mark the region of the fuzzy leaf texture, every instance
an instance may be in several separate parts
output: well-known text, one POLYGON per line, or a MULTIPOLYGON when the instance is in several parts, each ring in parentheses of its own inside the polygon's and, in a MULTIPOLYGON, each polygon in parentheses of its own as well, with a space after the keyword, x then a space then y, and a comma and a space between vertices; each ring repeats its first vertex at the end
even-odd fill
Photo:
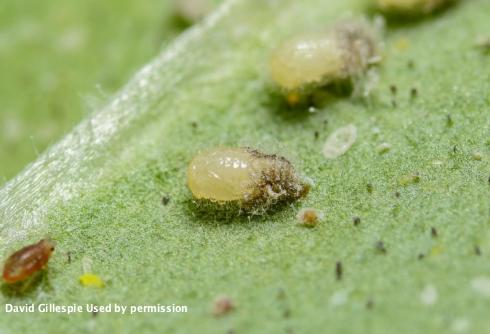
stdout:
POLYGON ((347 15, 365 15, 366 1, 280 0, 257 1, 229 0, 203 22, 189 30, 139 71, 102 109, 89 117, 0 190, 0 250, 3 255, 48 235, 58 243, 45 276, 19 295, 2 285, 1 303, 109 304, 138 305, 173 304, 188 305, 190 313, 120 315, 116 314, 5 314, 0 317, 0 328, 6 333, 108 331, 132 333, 136 331, 223 333, 232 329, 239 333, 319 332, 346 333, 437 333, 458 332, 485 333, 489 326, 488 311, 490 300, 490 163, 490 57, 474 46, 474 40, 490 31, 490 3, 485 0, 462 1, 441 12, 421 20, 387 26, 383 64, 378 68, 379 82, 368 98, 337 98, 316 111, 289 110, 268 77, 267 62, 272 48, 292 34, 317 29, 347 15), (232 215, 228 218, 194 204, 186 185, 185 166, 199 150, 220 145, 247 145, 286 156, 316 184, 305 199, 265 215, 251 217, 232 215), (322 155, 323 142, 333 131, 351 123, 357 127, 357 141, 344 155, 328 161, 322 155), (325 212, 326 219, 314 228, 299 227, 295 217, 300 207, 313 207, 325 212), (237 306, 230 314, 215 318, 211 313, 212 302, 217 295, 228 295, 237 306), (84 287, 79 282, 85 261, 91 261, 91 271, 106 282, 103 288, 84 287), (390 143, 390 150, 381 154, 377 148, 383 143, 390 143), (396 96, 390 92, 390 85, 397 85, 396 96), (341 276, 336 269, 336 262, 342 262, 341 276), (414 87, 418 96, 410 96, 414 87))

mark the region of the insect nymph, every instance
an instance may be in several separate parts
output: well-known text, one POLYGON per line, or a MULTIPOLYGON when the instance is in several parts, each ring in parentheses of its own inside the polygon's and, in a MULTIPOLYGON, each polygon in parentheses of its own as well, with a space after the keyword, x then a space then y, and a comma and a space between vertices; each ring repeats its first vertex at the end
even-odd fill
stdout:
POLYGON ((377 30, 365 20, 346 20, 337 24, 330 30, 296 36, 285 42, 275 49, 272 54, 269 65, 271 75, 276 84, 288 93, 295 92, 300 92, 314 88, 348 80, 354 80, 363 75, 371 65, 380 61, 380 45, 377 30))
POLYGON ((54 250, 54 242, 48 239, 41 239, 38 243, 27 246, 13 253, 5 262, 3 273, 3 280, 9 283, 14 283, 26 279, 34 273, 42 269, 48 262, 51 255, 54 250))
POLYGON ((266 154, 250 148, 229 148, 223 147, 200 153, 190 162, 188 169, 188 185, 195 198, 208 200, 219 203, 230 202, 238 202, 244 207, 254 208, 259 207, 266 207, 273 203, 298 199, 305 196, 308 192, 310 186, 299 177, 291 163, 283 157, 276 155, 266 154))

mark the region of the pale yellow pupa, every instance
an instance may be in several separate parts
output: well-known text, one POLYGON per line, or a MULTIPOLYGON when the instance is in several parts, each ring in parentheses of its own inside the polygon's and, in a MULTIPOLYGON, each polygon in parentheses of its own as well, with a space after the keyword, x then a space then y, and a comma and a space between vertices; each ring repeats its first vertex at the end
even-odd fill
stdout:
POLYGON ((364 19, 348 19, 340 22, 333 26, 330 30, 303 34, 293 37, 278 46, 272 53, 269 63, 270 74, 274 82, 286 92, 303 91, 308 88, 322 86, 335 82, 339 82, 347 80, 354 80, 365 73, 370 66, 380 61, 381 57, 380 52, 379 29, 364 19))
POLYGON ((307 194, 310 187, 308 183, 302 180, 291 163, 283 157, 273 154, 266 154, 247 147, 219 147, 196 154, 189 164, 187 172, 187 180, 188 186, 195 198, 208 200, 219 203, 236 202, 246 207, 263 207, 279 201, 287 201, 301 198, 307 194))

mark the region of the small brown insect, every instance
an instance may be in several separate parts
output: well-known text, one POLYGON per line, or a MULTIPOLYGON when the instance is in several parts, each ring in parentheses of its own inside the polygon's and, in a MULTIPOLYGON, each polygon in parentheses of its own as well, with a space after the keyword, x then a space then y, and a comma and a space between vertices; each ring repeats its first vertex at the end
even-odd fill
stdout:
POLYGON ((235 307, 234 303, 232 299, 226 296, 220 296, 215 299, 213 306, 213 314, 216 316, 221 316, 226 314, 232 311, 235 307))
POLYGON ((298 213, 296 217, 300 224, 306 227, 315 227, 318 223, 319 221, 323 220, 325 216, 324 213, 314 208, 302 208, 298 213))
POLYGON ((47 239, 41 239, 38 243, 24 247, 10 256, 5 263, 3 273, 3 278, 6 283, 14 283, 26 279, 34 273, 42 269, 48 262, 51 255, 54 250, 54 241, 47 239))

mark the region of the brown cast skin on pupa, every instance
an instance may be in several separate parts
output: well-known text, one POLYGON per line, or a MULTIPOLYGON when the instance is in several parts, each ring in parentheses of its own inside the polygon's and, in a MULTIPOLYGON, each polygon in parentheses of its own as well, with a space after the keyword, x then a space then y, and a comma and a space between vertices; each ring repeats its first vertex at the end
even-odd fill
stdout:
POLYGON ((187 183, 195 199, 202 200, 202 203, 213 202, 224 206, 239 206, 240 210, 254 214, 263 213, 277 203, 286 203, 306 196, 310 187, 309 182, 296 173, 293 165, 286 158, 273 154, 266 154, 248 147, 219 147, 197 154, 189 164, 187 171, 187 183))
POLYGON ((256 158, 261 159, 266 159, 271 162, 271 166, 265 170, 256 184, 252 188, 253 190, 248 199, 242 203, 245 208, 263 205, 264 203, 268 204, 279 201, 290 201, 305 197, 308 193, 310 189, 310 185, 303 182, 299 179, 292 164, 284 157, 273 154, 266 154, 251 148, 247 148, 250 153, 256 158))
POLYGON ((54 250, 54 242, 48 239, 41 239, 38 243, 27 246, 13 253, 5 262, 3 273, 3 278, 6 283, 15 283, 23 280, 29 277, 34 273, 45 267, 48 262, 51 255, 54 250))

